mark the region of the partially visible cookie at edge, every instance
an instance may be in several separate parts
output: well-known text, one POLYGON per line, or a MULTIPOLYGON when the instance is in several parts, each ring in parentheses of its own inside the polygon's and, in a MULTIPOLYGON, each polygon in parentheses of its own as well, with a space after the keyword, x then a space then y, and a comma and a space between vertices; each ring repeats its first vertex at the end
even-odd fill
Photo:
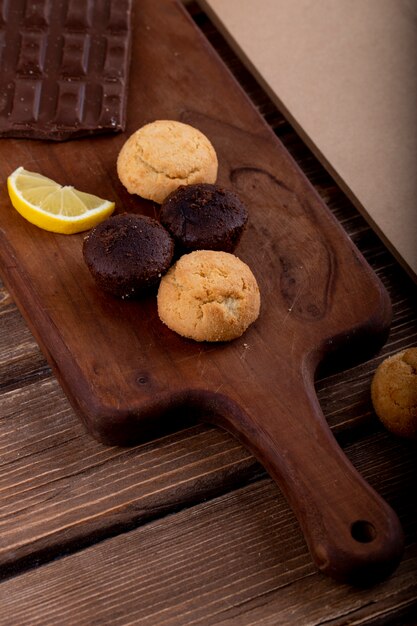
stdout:
POLYGON ((129 192, 161 204, 169 194, 175 190, 178 186, 204 182, 212 183, 216 181, 218 169, 218 160, 214 147, 208 138, 198 129, 190 125, 172 120, 157 120, 142 127, 130 136, 122 147, 117 160, 117 171, 120 180, 129 192))
POLYGON ((373 406, 378 417, 388 430, 400 436, 413 438, 417 438, 417 347, 411 347, 385 359, 378 367, 374 375, 371 385, 371 394, 373 406))
POLYGON ((232 254, 220 251, 200 250, 182 256, 170 269, 162 279, 159 287, 157 299, 159 317, 170 329, 185 337, 200 341, 215 342, 232 340, 242 335, 258 317, 260 310, 260 294, 257 282, 249 266, 232 254))

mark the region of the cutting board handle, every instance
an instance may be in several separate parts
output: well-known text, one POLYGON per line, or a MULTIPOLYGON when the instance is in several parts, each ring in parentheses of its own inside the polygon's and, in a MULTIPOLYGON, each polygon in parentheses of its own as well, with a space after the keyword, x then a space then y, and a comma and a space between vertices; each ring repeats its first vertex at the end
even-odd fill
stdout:
POLYGON ((257 411, 253 413, 225 397, 211 402, 212 411, 218 415, 212 421, 232 432, 260 461, 285 494, 299 521, 313 559, 319 570, 338 580, 360 585, 373 583, 389 575, 399 563, 403 550, 403 532, 396 514, 356 471, 335 440, 321 410, 312 383, 303 382, 303 392, 293 394, 290 400, 281 395, 274 400, 273 389, 259 397, 248 398, 248 406, 257 406, 257 411))

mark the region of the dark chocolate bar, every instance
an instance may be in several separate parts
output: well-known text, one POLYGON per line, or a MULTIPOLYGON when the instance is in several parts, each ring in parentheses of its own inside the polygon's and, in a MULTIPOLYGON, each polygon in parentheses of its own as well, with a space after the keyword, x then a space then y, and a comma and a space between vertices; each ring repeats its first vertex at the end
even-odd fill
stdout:
POLYGON ((126 111, 127 87, 130 57, 132 0, 0 0, 0 137, 24 137, 36 139, 57 140, 106 132, 116 132, 124 129, 126 111))

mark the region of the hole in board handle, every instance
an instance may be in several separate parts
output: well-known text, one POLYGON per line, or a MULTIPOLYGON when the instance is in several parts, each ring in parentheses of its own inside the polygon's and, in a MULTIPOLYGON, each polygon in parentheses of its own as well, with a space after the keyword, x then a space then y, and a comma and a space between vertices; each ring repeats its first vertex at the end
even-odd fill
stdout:
POLYGON ((374 526, 370 522, 363 520, 358 520, 351 524, 351 535, 353 539, 361 543, 368 543, 374 540, 376 536, 376 530, 374 526))

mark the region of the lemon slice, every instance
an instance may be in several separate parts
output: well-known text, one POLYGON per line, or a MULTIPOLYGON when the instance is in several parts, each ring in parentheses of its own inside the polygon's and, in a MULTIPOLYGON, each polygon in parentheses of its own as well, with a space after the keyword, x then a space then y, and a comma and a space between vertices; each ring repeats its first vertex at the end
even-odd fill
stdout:
POLYGON ((62 186, 56 182, 40 174, 28 171, 19 166, 8 178, 7 183, 9 195, 13 206, 20 214, 30 222, 43 229, 62 234, 72 234, 92 228, 111 214, 115 207, 114 203, 84 192, 79 191, 71 186, 62 186))

